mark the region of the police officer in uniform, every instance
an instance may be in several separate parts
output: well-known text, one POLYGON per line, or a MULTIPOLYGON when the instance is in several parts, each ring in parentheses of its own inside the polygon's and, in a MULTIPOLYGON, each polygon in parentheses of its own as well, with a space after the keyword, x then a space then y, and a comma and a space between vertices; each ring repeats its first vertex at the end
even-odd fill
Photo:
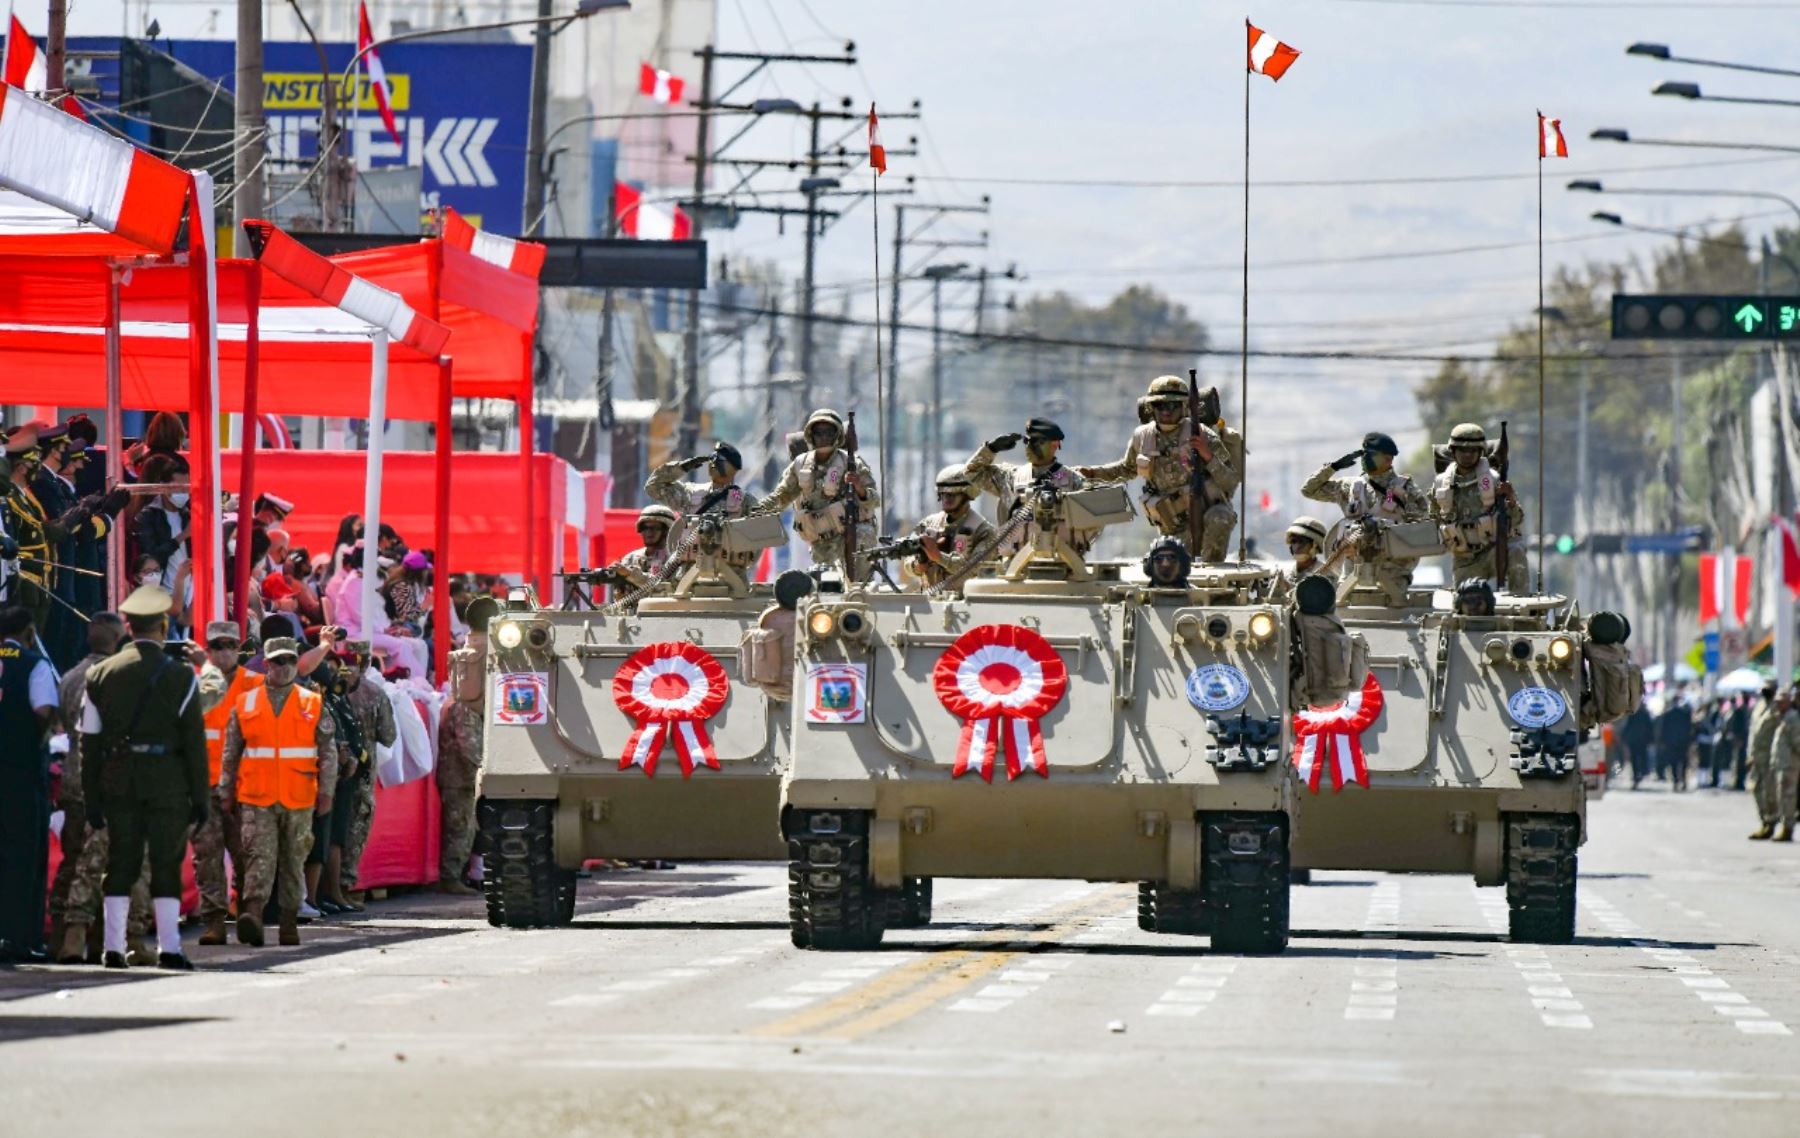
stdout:
MULTIPOLYGON (((1021 507, 1033 485, 1042 484, 1062 493, 1083 489, 1087 481, 1078 471, 1059 462, 1058 455, 1065 436, 1059 425, 1045 418, 1036 417, 1029 419, 1024 432, 1001 435, 987 441, 966 464, 965 470, 972 487, 999 499, 1003 529, 1013 513, 1021 507), (1023 464, 999 463, 996 457, 1015 448, 1024 439, 1028 462, 1023 464)), ((1003 541, 999 553, 1009 555, 1031 543, 1034 521, 1026 520, 1003 541)), ((1084 555, 1096 535, 1092 532, 1078 532, 1065 526, 1065 539, 1084 555)))
POLYGON ((28 611, 16 605, 0 611, 0 963, 46 963, 50 956, 43 939, 48 863, 49 787, 49 754, 45 737, 54 730, 61 750, 67 750, 54 670, 42 652, 28 611))
POLYGON ((470 859, 477 831, 476 800, 484 754, 483 724, 487 686, 488 625, 500 608, 492 598, 482 597, 471 601, 464 615, 470 630, 464 647, 449 653, 450 699, 445 705, 439 729, 439 757, 436 774, 441 801, 441 831, 439 892, 460 895, 477 893, 462 880, 470 859))
POLYGON ((912 532, 921 542, 921 553, 904 559, 903 569, 931 586, 936 585, 964 568, 972 555, 991 541, 994 533, 993 526, 970 507, 975 490, 964 466, 952 465, 944 468, 937 474, 936 485, 940 510, 917 522, 912 532))
POLYGON ((1510 484, 1501 482, 1487 460, 1485 431, 1479 424, 1461 423, 1451 430, 1448 448, 1453 464, 1435 477, 1432 493, 1432 517, 1444 527, 1445 537, 1454 560, 1453 577, 1460 582, 1478 577, 1498 581, 1496 558, 1499 509, 1505 509, 1509 520, 1508 563, 1505 590, 1518 595, 1529 591, 1529 569, 1522 533, 1525 517, 1510 484))
MULTIPOLYGON (((758 515, 775 513, 794 505, 794 530, 807 542, 815 565, 842 564, 848 499, 854 493, 857 502, 859 523, 855 537, 859 548, 869 548, 876 540, 876 516, 880 501, 873 471, 859 453, 852 468, 848 452, 843 449, 844 418, 831 409, 817 409, 809 416, 802 430, 809 447, 789 463, 774 491, 755 502, 750 513, 758 515)), ((859 557, 857 565, 845 571, 848 578, 865 581, 870 570, 867 560, 859 557)))
POLYGON ((1307 514, 1294 519, 1285 533, 1287 547, 1293 559, 1293 567, 1279 571, 1270 596, 1272 603, 1289 604, 1295 600, 1295 587, 1299 580, 1316 573, 1320 569, 1328 531, 1324 522, 1307 514))
MULTIPOLYGON (((1430 514, 1430 502, 1409 477, 1393 469, 1399 448, 1391 437, 1378 431, 1365 434, 1362 447, 1322 466, 1302 487, 1302 494, 1309 499, 1337 504, 1351 523, 1374 522, 1399 523, 1425 520, 1430 514), (1363 473, 1349 480, 1337 480, 1334 475, 1360 463, 1363 473)), ((1361 566, 1393 604, 1403 604, 1411 581, 1415 560, 1391 559, 1377 554, 1362 561, 1361 566)))
POLYGON ((191 826, 203 826, 207 820, 209 791, 205 731, 197 678, 191 666, 164 653, 172 596, 156 586, 140 586, 120 606, 133 642, 89 670, 82 724, 83 769, 89 826, 110 831, 104 891, 104 965, 110 968, 126 968, 125 946, 130 893, 148 849, 159 968, 191 971, 192 966, 182 949, 179 927, 182 865, 191 826))
POLYGON ((1188 385, 1176 376, 1166 375, 1154 379, 1140 405, 1140 414, 1151 418, 1133 432, 1123 458, 1116 463, 1076 468, 1089 481, 1108 483, 1144 479, 1143 496, 1147 514, 1163 535, 1187 538, 1192 475, 1196 463, 1205 471, 1200 561, 1217 563, 1225 558, 1232 530, 1239 520, 1231 502, 1241 480, 1244 447, 1241 434, 1223 423, 1216 389, 1208 388, 1199 393, 1202 423, 1197 434, 1188 410, 1188 385))

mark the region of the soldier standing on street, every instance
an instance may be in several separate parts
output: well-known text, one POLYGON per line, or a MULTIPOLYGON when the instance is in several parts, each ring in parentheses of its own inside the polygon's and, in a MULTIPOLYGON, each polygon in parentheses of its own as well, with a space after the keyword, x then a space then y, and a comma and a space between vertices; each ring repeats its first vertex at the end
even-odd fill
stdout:
MULTIPOLYGON (((62 858, 52 885, 50 903, 53 926, 51 944, 56 950, 57 963, 81 963, 87 960, 89 931, 98 927, 100 907, 96 890, 86 890, 79 907, 71 904, 71 892, 89 840, 104 842, 104 836, 89 833, 81 772, 82 753, 80 732, 72 732, 70 753, 63 757, 63 772, 56 805, 65 815, 60 837, 62 858)), ((124 621, 114 612, 95 613, 87 627, 88 654, 63 675, 58 687, 59 700, 65 724, 76 725, 80 722, 87 674, 93 666, 116 652, 125 635, 124 621)), ((138 890, 133 890, 133 910, 138 910, 138 890)), ((92 961, 99 962, 97 943, 92 961)), ((142 908, 148 909, 146 890, 142 908)), ((97 885, 100 872, 95 872, 93 881, 97 885)))
MULTIPOLYGON (((342 890, 356 890, 359 879, 360 861, 371 830, 375 811, 374 762, 377 746, 392 747, 398 738, 393 708, 380 680, 368 678, 372 644, 365 639, 347 642, 352 661, 342 667, 346 699, 355 714, 362 733, 365 755, 353 781, 354 793, 339 873, 342 890)), ((361 905, 350 903, 352 911, 361 911, 361 905)))
MULTIPOLYGON (((1000 499, 1002 528, 1024 504, 1029 490, 1040 484, 1062 493, 1083 489, 1087 480, 1073 468, 1062 465, 1057 457, 1065 436, 1060 426, 1046 418, 1029 419, 1024 433, 1001 434, 985 443, 964 467, 972 487, 1000 499), (1025 440, 1028 464, 1002 464, 995 457, 1016 447, 1021 439, 1025 440)), ((997 552, 1007 556, 1032 543, 1034 522, 1028 519, 1013 531, 997 552)), ((1084 556, 1096 535, 1090 531, 1077 532, 1065 525, 1065 539, 1084 556)))
POLYGON ((477 893, 462 880, 470 860, 477 831, 476 805, 484 742, 483 727, 487 681, 488 625, 500 607, 490 597, 471 600, 465 615, 470 629, 465 647, 449 653, 450 700, 445 704, 439 730, 439 756, 436 775, 441 801, 440 878, 436 889, 443 894, 464 895, 477 893))
POLYGON ((1749 835, 1750 840, 1767 840, 1773 836, 1779 817, 1775 783, 1771 775, 1771 764, 1776 733, 1784 713, 1783 700, 1773 680, 1765 684, 1750 716, 1747 745, 1750 787, 1759 815, 1760 827, 1749 835))
MULTIPOLYGON (((1399 448, 1390 436, 1375 431, 1365 435, 1361 448, 1322 466, 1302 487, 1302 494, 1309 499, 1337 504, 1351 523, 1377 522, 1400 523, 1426 520, 1430 512, 1430 502, 1407 475, 1400 474, 1392 468, 1399 448), (1362 473, 1349 480, 1334 479, 1334 474, 1361 463, 1362 473)), ((1389 558, 1376 554, 1360 564, 1393 605, 1404 603, 1416 561, 1389 558)))
POLYGON ((182 867, 190 826, 204 826, 208 812, 207 758, 197 677, 186 661, 169 657, 163 650, 172 598, 161 588, 143 585, 120 606, 133 642, 89 670, 82 724, 84 790, 90 827, 110 831, 104 889, 104 965, 124 969, 129 895, 148 849, 160 968, 186 971, 193 967, 182 950, 179 926, 182 867))
MULTIPOLYGON (((750 512, 757 515, 776 513, 793 504, 795 532, 808 543, 815 565, 842 564, 848 496, 856 495, 859 523, 855 539, 858 549, 870 548, 876 540, 876 515, 880 500, 873 471, 859 454, 852 469, 849 453, 843 449, 844 419, 836 412, 825 408, 812 412, 802 431, 810 448, 791 461, 773 492, 756 501, 750 512)), ((846 570, 846 579, 865 580, 870 570, 866 559, 859 556, 857 565, 846 570)))
POLYGON ((1244 444, 1240 433, 1224 424, 1216 387, 1199 392, 1202 424, 1196 434, 1188 408, 1188 385, 1176 376, 1164 375, 1152 381, 1139 410, 1151 418, 1132 433, 1124 457, 1116 463, 1075 468, 1091 482, 1114 483, 1143 478, 1143 498, 1147 513, 1162 535, 1187 538, 1192 475, 1196 462, 1205 470, 1200 559, 1203 563, 1225 560, 1230 535, 1238 520, 1232 501, 1242 477, 1244 444))
POLYGON ((324 712, 322 696, 296 684, 300 646, 291 638, 274 638, 263 647, 268 670, 265 686, 246 690, 232 706, 226 729, 220 785, 225 806, 239 812, 245 871, 237 925, 239 943, 260 947, 265 940, 261 917, 272 890, 276 892, 280 919, 279 942, 287 946, 299 945, 298 911, 304 896, 304 863, 312 842, 312 818, 315 807, 329 812, 336 783, 337 750, 332 718, 324 712))
POLYGON ((917 522, 912 532, 921 542, 921 554, 904 559, 903 569, 934 587, 965 567, 971 554, 991 541, 994 531, 992 525, 970 507, 975 489, 964 466, 946 466, 937 474, 936 485, 940 510, 917 522))
POLYGON ((1789 689, 1780 692, 1759 706, 1752 721, 1750 746, 1752 767, 1753 792, 1762 822, 1761 827, 1749 836, 1753 840, 1791 841, 1796 820, 1796 775, 1800 773, 1800 713, 1795 712, 1794 693, 1789 689))
POLYGON ((49 829, 49 763, 52 749, 66 753, 68 743, 61 714, 54 669, 43 653, 27 610, 16 606, 0 610, 0 964, 48 962, 49 952, 43 942, 49 829), (46 737, 53 731, 57 747, 46 747, 46 737))
POLYGON ((226 944, 231 892, 225 859, 228 851, 240 881, 244 860, 237 820, 225 806, 221 782, 225 733, 233 710, 246 692, 264 686, 265 677, 240 666, 241 639, 237 625, 230 621, 209 622, 205 628, 207 663, 202 668, 199 681, 208 756, 210 807, 206 823, 196 828, 192 841, 201 904, 200 915, 205 927, 198 943, 209 946, 226 944))
POLYGON ((1279 571, 1270 596, 1271 603, 1292 604, 1295 598, 1294 586, 1305 577, 1317 573, 1320 567, 1328 530, 1322 521, 1311 516, 1303 515, 1294 519, 1285 533, 1287 547, 1293 559, 1292 568, 1279 571))
POLYGON ((1462 423, 1451 429, 1448 449, 1454 463, 1435 477, 1432 494, 1432 517, 1444 527, 1447 544, 1454 558, 1453 577, 1459 581, 1485 576, 1512 594, 1529 592, 1528 560, 1521 534, 1525 516, 1509 483, 1501 482, 1487 460, 1485 431, 1478 424, 1462 423), (1509 527, 1507 580, 1498 581, 1496 555, 1498 510, 1507 510, 1509 527))

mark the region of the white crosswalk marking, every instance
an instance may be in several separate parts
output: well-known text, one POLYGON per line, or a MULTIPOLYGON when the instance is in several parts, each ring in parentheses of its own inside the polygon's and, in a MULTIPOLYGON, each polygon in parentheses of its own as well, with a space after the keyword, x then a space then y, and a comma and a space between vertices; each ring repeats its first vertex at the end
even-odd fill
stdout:
POLYGON ((1238 967, 1238 961, 1226 959, 1204 959, 1193 964, 1188 974, 1178 977, 1173 987, 1163 993, 1147 1009, 1146 1015, 1162 1017, 1195 1017, 1212 1002, 1238 967))

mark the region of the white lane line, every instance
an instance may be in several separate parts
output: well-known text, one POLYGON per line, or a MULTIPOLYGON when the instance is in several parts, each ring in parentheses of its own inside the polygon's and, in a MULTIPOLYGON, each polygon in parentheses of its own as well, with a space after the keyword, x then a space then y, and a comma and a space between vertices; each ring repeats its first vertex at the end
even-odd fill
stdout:
POLYGON ((1177 977, 1173 986, 1159 996, 1147 1009, 1146 1015, 1162 1017, 1197 1017, 1214 999, 1238 967, 1238 961, 1226 959, 1206 959, 1194 963, 1187 974, 1177 977))
POLYGON ((1591 1030, 1594 1025, 1583 1004, 1565 983, 1561 974, 1552 970, 1548 956, 1541 947, 1520 946, 1507 948, 1507 956, 1526 985, 1526 995, 1544 1026, 1562 1029, 1591 1030))
POLYGON ((813 1002, 812 997, 800 996, 772 996, 759 999, 748 1004, 751 1009, 766 1010, 789 1010, 805 1006, 813 1002))
POLYGON ((1398 998, 1397 956, 1389 954, 1365 956, 1354 968, 1350 991, 1344 1013, 1345 1020, 1392 1021, 1397 1014, 1398 998))
POLYGON ((599 1006, 613 1002, 621 998, 619 994, 611 993, 580 993, 549 1001, 548 1007, 582 1008, 599 1006))

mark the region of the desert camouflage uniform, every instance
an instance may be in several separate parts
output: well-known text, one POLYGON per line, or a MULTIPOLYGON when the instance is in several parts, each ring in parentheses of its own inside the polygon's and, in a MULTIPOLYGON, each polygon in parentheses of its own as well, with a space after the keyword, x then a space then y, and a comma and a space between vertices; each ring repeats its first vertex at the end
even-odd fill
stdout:
MULTIPOLYGON (((1484 456, 1465 479, 1453 464, 1434 479, 1432 498, 1432 518, 1445 526, 1446 541, 1453 556, 1453 581, 1460 583, 1475 577, 1497 581, 1496 550, 1498 532, 1495 508, 1499 496, 1497 476, 1484 456)), ((1523 509, 1514 500, 1506 505, 1509 521, 1509 560, 1505 590, 1520 595, 1529 591, 1529 572, 1526 550, 1521 535, 1525 518, 1523 509)))
MULTIPOLYGON (((849 454, 840 446, 821 462, 814 450, 808 450, 791 461, 774 491, 754 504, 752 514, 771 514, 794 505, 794 531, 807 541, 814 565, 840 564, 844 553, 843 532, 849 454)), ((880 500, 873 472, 859 454, 856 459, 856 476, 864 491, 858 500, 860 522, 855 536, 859 549, 874 545, 880 500)), ((869 573, 867 561, 859 556, 854 578, 861 581, 869 573)))
MULTIPOLYGON (((1067 492, 1082 489, 1087 481, 1075 470, 1055 460, 1040 469, 1028 463, 1010 464, 997 462, 995 453, 984 444, 965 465, 966 474, 978 493, 985 492, 997 498, 1000 504, 999 520, 1002 528, 1013 512, 1023 504, 1027 491, 1041 479, 1057 490, 1067 492)), ((1032 543, 1036 522, 1028 519, 1002 543, 997 552, 1002 556, 1009 556, 1032 543)), ((1099 531, 1077 531, 1062 523, 1064 539, 1085 556, 1099 531)))
MULTIPOLYGON (((652 501, 673 509, 685 519, 708 515, 733 519, 748 516, 751 504, 749 496, 734 483, 722 488, 716 488, 708 481, 685 482, 680 477, 684 472, 681 459, 662 464, 653 472, 645 487, 646 496, 652 501)), ((755 562, 756 553, 740 555, 727 559, 727 563, 742 568, 755 562)))
MULTIPOLYGON (((1162 534, 1188 540, 1188 503, 1193 465, 1199 458, 1192 448, 1193 427, 1190 419, 1183 417, 1172 430, 1164 430, 1155 422, 1144 423, 1133 431, 1124 457, 1116 463, 1079 468, 1090 481, 1104 483, 1127 482, 1140 476, 1144 478, 1142 496, 1148 516, 1162 534)), ((1220 423, 1217 428, 1201 425, 1202 436, 1214 457, 1204 464, 1206 505, 1202 518, 1202 537, 1197 559, 1210 563, 1224 560, 1231 534, 1238 520, 1231 498, 1240 484, 1243 461, 1243 441, 1240 433, 1220 423)))
POLYGON ((926 516, 913 527, 912 534, 917 537, 929 533, 935 535, 939 543, 939 557, 935 562, 921 555, 907 557, 902 564, 906 572, 922 580, 928 585, 935 585, 965 567, 971 554, 992 540, 995 531, 993 526, 969 505, 964 505, 959 518, 953 521, 941 510, 926 516))
POLYGON ((385 692, 365 675, 346 696, 361 725, 370 770, 360 771, 349 790, 355 795, 349 806, 353 811, 341 863, 340 879, 344 890, 357 888, 360 861, 371 830, 375 808, 373 767, 376 745, 392 747, 397 739, 397 728, 392 707, 385 692))
MULTIPOLYGON (((1790 710, 1775 722, 1768 745, 1769 752, 1766 764, 1759 764, 1754 787, 1754 795, 1765 824, 1778 824, 1789 832, 1795 827, 1797 810, 1797 783, 1800 779, 1800 711, 1790 710)), ((1753 725, 1752 738, 1755 747, 1756 729, 1753 725)))
MULTIPOLYGON (((278 804, 267 806, 239 804, 241 846, 245 862, 243 888, 239 901, 239 912, 261 916, 273 893, 281 913, 296 912, 305 896, 304 865, 312 845, 314 808, 294 809, 278 804)), ((338 750, 334 722, 322 705, 315 736, 317 763, 316 786, 323 788, 336 786, 338 750)), ((244 741, 235 710, 227 722, 220 785, 227 799, 234 798, 244 741)), ((280 690, 270 685, 259 690, 277 716, 296 690, 294 684, 280 690)))
MULTIPOLYGON (((483 718, 485 703, 485 681, 461 685, 453 678, 450 686, 451 698, 444 705, 439 730, 439 754, 436 775, 441 801, 440 880, 460 881, 469 863, 477 831, 476 802, 480 771, 484 759, 483 718), (478 695, 475 700, 460 698, 472 690, 478 695)), ((450 673, 457 678, 460 668, 481 666, 486 650, 484 634, 472 632, 469 646, 450 653, 450 673)))
MULTIPOLYGON (((53 919, 64 925, 96 925, 101 918, 101 887, 107 859, 107 830, 96 831, 88 827, 82 783, 82 732, 70 730, 70 752, 63 757, 63 771, 57 805, 65 814, 60 840, 63 857, 53 881, 48 907, 53 919)), ((59 700, 65 724, 81 723, 87 671, 104 657, 89 654, 64 675, 59 686, 59 700)), ((146 935, 150 927, 149 866, 147 855, 138 880, 132 889, 128 934, 134 944, 146 935)))
MULTIPOLYGON (((1334 479, 1335 468, 1329 463, 1322 466, 1302 487, 1302 495, 1313 500, 1337 504, 1351 523, 1371 519, 1392 523, 1426 520, 1432 505, 1409 477, 1392 469, 1382 474, 1363 472, 1350 479, 1334 479)), ((1416 562, 1411 559, 1392 559, 1378 555, 1366 562, 1358 561, 1359 572, 1350 579, 1359 580, 1365 575, 1396 604, 1404 603, 1416 562)))

